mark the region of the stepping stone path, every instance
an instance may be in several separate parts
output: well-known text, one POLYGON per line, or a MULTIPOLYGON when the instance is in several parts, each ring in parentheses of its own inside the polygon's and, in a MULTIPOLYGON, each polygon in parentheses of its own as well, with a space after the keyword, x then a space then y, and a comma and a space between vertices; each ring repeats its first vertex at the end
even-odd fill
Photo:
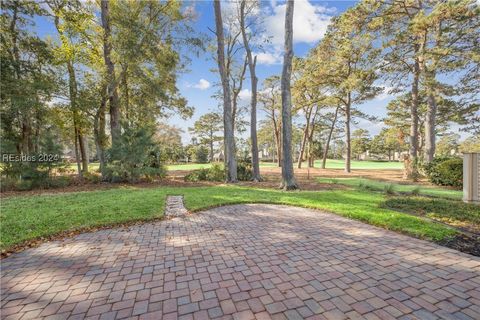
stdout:
MULTIPOLYGON (((1 261, 0 311, 2 320, 13 319, 163 319, 378 319, 382 320, 397 319, 480 319, 480 259, 451 249, 335 215, 318 211, 285 206, 254 204, 221 207, 176 218, 82 234, 63 241, 54 241, 10 256, 1 261)), ((186 214, 181 196, 170 196, 167 201, 167 216, 186 214)))
POLYGON ((184 205, 183 198, 183 196, 175 195, 177 196, 169 195, 171 196, 167 196, 165 214, 167 218, 180 217, 185 216, 188 212, 184 205))

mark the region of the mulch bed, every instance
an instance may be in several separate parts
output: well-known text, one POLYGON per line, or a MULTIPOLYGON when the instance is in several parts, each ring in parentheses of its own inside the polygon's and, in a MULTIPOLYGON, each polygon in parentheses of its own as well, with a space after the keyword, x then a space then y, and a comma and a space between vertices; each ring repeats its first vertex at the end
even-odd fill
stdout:
POLYGON ((438 242, 437 243, 443 246, 447 247, 466 253, 476 256, 480 256, 480 236, 476 235, 468 235, 463 233, 457 235, 453 238, 438 242))

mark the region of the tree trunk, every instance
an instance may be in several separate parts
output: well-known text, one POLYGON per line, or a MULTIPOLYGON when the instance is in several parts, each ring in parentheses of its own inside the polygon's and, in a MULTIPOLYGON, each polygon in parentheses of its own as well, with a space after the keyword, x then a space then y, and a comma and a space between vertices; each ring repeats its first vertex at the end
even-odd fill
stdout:
POLYGON ((419 94, 418 90, 419 85, 420 71, 420 65, 417 57, 414 64, 414 70, 412 86, 411 93, 412 98, 410 110, 411 118, 410 134, 409 137, 410 143, 409 154, 410 158, 407 178, 416 181, 418 178, 418 171, 417 167, 418 163, 418 116, 419 94))
POLYGON ((78 135, 79 145, 80 153, 82 161, 82 173, 87 173, 88 171, 88 157, 86 147, 86 143, 84 135, 79 130, 78 135))
POLYGON ((273 113, 272 118, 272 119, 274 127, 274 135, 276 147, 277 155, 277 163, 278 167, 281 167, 282 165, 282 152, 281 133, 281 127, 277 122, 275 118, 275 116, 273 113))
POLYGON ((345 127, 346 149, 345 167, 344 171, 350 174, 351 170, 351 139, 350 126, 351 116, 350 95, 349 95, 347 103, 345 107, 345 127))
MULTIPOLYGON (((436 70, 438 61, 438 57, 434 57, 431 65, 429 70, 425 70, 427 74, 427 86, 429 93, 427 100, 427 110, 425 124, 425 150, 424 161, 428 163, 433 161, 436 149, 436 115, 437 111, 436 94, 436 85, 435 81, 436 75, 436 70)), ((436 29, 435 46, 441 48, 443 44, 441 40, 442 32, 442 20, 439 20, 436 25, 436 29)))
POLYGON ((294 176, 292 152, 292 126, 291 109, 292 105, 291 100, 291 76, 292 68, 293 50, 292 46, 293 38, 293 24, 294 0, 287 0, 287 5, 285 19, 285 40, 283 68, 282 72, 281 83, 282 109, 282 143, 283 147, 282 164, 282 188, 286 190, 299 189, 294 176))
POLYGON ((262 180, 260 175, 258 151, 257 126, 257 86, 258 80, 255 69, 256 67, 256 56, 253 58, 248 38, 246 33, 245 26, 245 10, 246 0, 242 0, 240 7, 240 25, 242 34, 243 42, 245 48, 249 69, 250 76, 251 80, 251 88, 252 92, 251 101, 250 134, 251 141, 252 165, 252 180, 257 182, 262 180))
POLYGON ((213 130, 210 130, 210 144, 209 142, 210 148, 210 162, 213 162, 214 152, 214 145, 213 147, 214 141, 213 134, 213 130))
POLYGON ((435 98, 434 93, 429 93, 427 101, 427 107, 426 118, 424 126, 425 130, 425 148, 424 159, 426 163, 430 163, 433 160, 435 152, 436 135, 435 131, 436 121, 436 116, 437 106, 435 98))
POLYGON ((105 126, 106 98, 105 94, 102 98, 100 106, 95 116, 93 125, 95 144, 100 166, 99 167, 100 173, 101 171, 102 178, 105 178, 105 167, 106 169, 105 152, 106 139, 105 126))
POLYGON ((78 123, 78 117, 77 94, 78 90, 75 72, 72 61, 67 61, 67 68, 69 76, 69 89, 70 107, 72 111, 73 124, 74 128, 74 132, 75 146, 78 175, 82 177, 81 161, 78 146, 79 148, 80 131, 78 123))
POLYGON ((237 165, 235 151, 235 146, 232 117, 232 104, 230 86, 228 76, 225 67, 225 55, 224 50, 225 50, 223 26, 220 0, 215 0, 214 5, 216 29, 217 47, 217 59, 222 85, 223 92, 224 134, 224 145, 226 164, 226 182, 230 183, 237 182, 237 165))
POLYGON ((314 115, 310 125, 310 131, 308 137, 307 156, 307 165, 310 169, 314 167, 314 158, 312 149, 313 143, 313 137, 315 129, 316 115, 317 117, 318 111, 318 106, 316 109, 315 115, 314 115))
POLYGON ((306 143, 309 137, 310 126, 310 122, 311 114, 313 109, 310 109, 310 110, 306 112, 305 117, 306 123, 304 129, 301 143, 300 148, 299 155, 297 163, 297 167, 300 169, 302 165, 303 158, 305 150, 306 143))
POLYGON ((122 66, 122 82, 124 94, 125 110, 125 115, 126 123, 127 127, 130 119, 130 105, 128 81, 128 73, 127 75, 128 70, 128 66, 122 66))
MULTIPOLYGON (((12 38, 12 46, 13 58, 14 62, 13 65, 15 72, 16 79, 20 82, 21 76, 20 53, 18 45, 18 41, 17 36, 18 32, 16 29, 18 19, 19 21, 18 13, 18 9, 21 5, 21 2, 12 1, 14 2, 10 3, 13 5, 12 12, 12 20, 9 27, 12 38)), ((29 118, 28 112, 21 117, 21 139, 20 144, 17 148, 17 150, 24 154, 30 154, 32 150, 31 150, 30 146, 31 144, 30 140, 31 130, 29 118)))
POLYGON ((109 99, 109 108, 112 143, 112 147, 116 147, 118 145, 121 133, 121 116, 115 74, 115 67, 111 57, 111 37, 109 9, 109 0, 101 0, 101 18, 104 31, 104 41, 103 45, 104 53, 104 59, 107 70, 108 82, 107 91, 109 99))
POLYGON ((329 132, 325 146, 325 147, 322 160, 322 164, 321 168, 324 169, 326 168, 326 162, 328 154, 329 148, 330 143, 334 128, 335 128, 335 126, 338 114, 339 107, 337 107, 335 111, 335 113, 329 132))
POLYGON ((78 133, 78 129, 74 120, 74 139, 75 157, 76 159, 78 176, 81 178, 83 177, 82 171, 81 162, 78 144, 79 138, 78 140, 79 135, 78 133))

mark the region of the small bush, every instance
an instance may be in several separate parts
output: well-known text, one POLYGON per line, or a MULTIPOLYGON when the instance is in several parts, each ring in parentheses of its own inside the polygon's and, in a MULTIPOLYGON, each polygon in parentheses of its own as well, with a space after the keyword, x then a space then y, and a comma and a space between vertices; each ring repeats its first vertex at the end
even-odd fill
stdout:
POLYGON ((208 162, 209 152, 208 148, 207 148, 204 146, 198 146, 195 152, 195 161, 198 163, 206 163, 208 162))
POLYGON ((417 186, 411 190, 410 193, 411 195, 418 196, 420 194, 421 190, 422 189, 418 186, 417 186))
POLYGON ((384 193, 389 194, 387 195, 391 195, 395 194, 395 188, 394 184, 390 184, 392 183, 385 185, 384 188, 384 193))
POLYGON ((251 162, 247 159, 243 159, 238 162, 237 167, 237 177, 239 181, 251 181, 253 176, 252 171, 252 167, 251 162))
POLYGON ((225 178, 225 174, 223 166, 219 164, 214 164, 208 169, 207 176, 207 180, 210 181, 223 181, 225 178))
POLYGON ((367 182, 363 180, 359 181, 358 185, 359 189, 364 190, 375 190, 375 188, 374 188, 367 182))
POLYGON ((49 180, 49 187, 54 188, 63 188, 68 186, 72 184, 74 180, 73 177, 69 176, 57 176, 59 177, 54 177, 50 179, 49 180))
MULTIPOLYGON (((217 164, 213 164, 210 168, 198 169, 191 172, 184 177, 184 180, 189 182, 208 181, 213 181, 220 182, 225 180, 225 171, 223 165, 217 164)), ((237 165, 237 176, 238 180, 243 181, 248 181, 252 180, 252 170, 250 162, 246 161, 240 160, 237 165)))
POLYGON ((203 181, 207 181, 208 173, 209 169, 201 168, 203 169, 198 169, 191 172, 184 177, 184 180, 188 182, 194 182, 203 181))
POLYGON ((423 168, 430 182, 438 185, 451 186, 459 188, 463 187, 463 163, 462 159, 458 158, 437 158, 423 168))
POLYGON ((225 173, 223 168, 224 167, 219 164, 213 164, 212 167, 208 168, 204 168, 195 170, 191 172, 185 176, 184 180, 189 182, 208 181, 215 181, 219 182, 224 181, 225 177, 225 173))
POLYGON ((102 179, 100 175, 93 173, 88 172, 83 174, 83 177, 87 182, 97 184, 95 183, 100 183, 102 179))
POLYGON ((136 182, 142 179, 152 180, 155 178, 160 178, 166 176, 166 170, 161 161, 159 148, 155 144, 153 140, 154 129, 150 127, 135 128, 127 127, 122 134, 119 145, 109 150, 107 154, 108 162, 105 172, 106 179, 111 182, 136 182))

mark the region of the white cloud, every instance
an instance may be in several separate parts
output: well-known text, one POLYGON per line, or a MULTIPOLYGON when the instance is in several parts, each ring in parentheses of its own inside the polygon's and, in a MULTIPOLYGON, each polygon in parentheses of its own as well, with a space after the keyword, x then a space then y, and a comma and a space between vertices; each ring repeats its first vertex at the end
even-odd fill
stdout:
POLYGON ((281 64, 283 60, 280 52, 258 52, 260 53, 255 53, 253 54, 257 56, 257 63, 259 64, 268 65, 281 64))
POLYGON ((245 101, 249 101, 251 98, 252 93, 251 92, 249 89, 242 89, 239 94, 239 96, 240 100, 245 101))
POLYGON ((382 101, 387 99, 390 98, 394 97, 394 95, 390 93, 393 89, 393 87, 387 86, 385 86, 382 93, 381 93, 374 99, 382 101))
MULTIPOLYGON (((308 0, 296 0, 295 2, 293 24, 293 41, 296 43, 314 43, 320 40, 325 33, 330 22, 332 9, 319 5, 314 5, 308 0)), ((281 45, 284 41, 284 32, 286 5, 285 3, 277 5, 275 1, 273 1, 270 8, 265 11, 270 12, 265 19, 265 26, 267 35, 271 40, 272 44, 277 45, 281 45)))
POLYGON ((383 86, 383 92, 379 94, 375 97, 375 100, 382 101, 390 99, 393 99, 400 95, 401 93, 395 91, 395 88, 391 86, 385 85, 381 85, 379 86, 383 86))
POLYGON ((198 89, 203 90, 204 90, 208 89, 211 85, 210 82, 202 78, 203 79, 200 79, 198 83, 191 85, 188 86, 191 87, 198 89))

